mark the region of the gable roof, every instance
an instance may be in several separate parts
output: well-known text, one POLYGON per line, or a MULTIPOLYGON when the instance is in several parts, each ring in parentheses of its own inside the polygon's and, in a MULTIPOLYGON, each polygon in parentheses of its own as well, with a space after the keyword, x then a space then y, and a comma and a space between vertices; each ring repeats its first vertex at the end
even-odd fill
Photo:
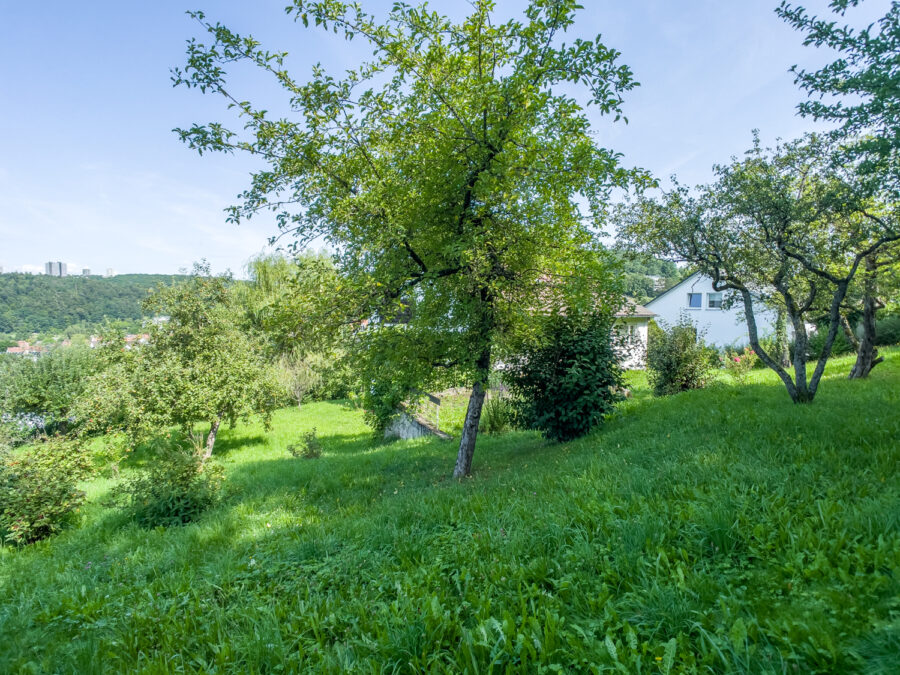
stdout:
POLYGON ((647 303, 647 307, 652 306, 656 302, 673 291, 695 278, 703 276, 699 271, 692 274, 654 298, 647 303))
POLYGON ((658 316, 646 307, 635 302, 630 298, 626 298, 625 305, 618 311, 614 315, 615 318, 652 318, 658 316))

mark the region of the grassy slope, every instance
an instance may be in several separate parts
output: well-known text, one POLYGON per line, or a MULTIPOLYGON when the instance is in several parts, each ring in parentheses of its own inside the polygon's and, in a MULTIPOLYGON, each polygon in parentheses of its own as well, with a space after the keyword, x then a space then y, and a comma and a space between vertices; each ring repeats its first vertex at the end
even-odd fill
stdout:
POLYGON ((613 670, 618 659, 622 672, 666 672, 668 644, 674 672, 891 672, 900 646, 900 484, 897 473, 900 456, 900 353, 896 352, 865 381, 844 381, 848 360, 835 361, 814 405, 794 406, 769 372, 754 375, 760 382, 739 388, 722 385, 661 400, 650 399, 635 378, 636 396, 602 432, 570 445, 548 445, 529 432, 479 439, 475 477, 460 484, 448 479, 456 447, 430 439, 381 445, 372 441, 357 411, 329 403, 279 412, 273 433, 250 425, 223 434, 220 448, 233 492, 227 504, 190 527, 142 532, 96 504, 108 484, 96 481, 84 526, 28 550, 0 552, 0 672, 205 672, 356 671, 523 672, 557 665, 567 672, 613 670), (320 460, 293 459, 283 448, 314 425, 325 439, 320 460))

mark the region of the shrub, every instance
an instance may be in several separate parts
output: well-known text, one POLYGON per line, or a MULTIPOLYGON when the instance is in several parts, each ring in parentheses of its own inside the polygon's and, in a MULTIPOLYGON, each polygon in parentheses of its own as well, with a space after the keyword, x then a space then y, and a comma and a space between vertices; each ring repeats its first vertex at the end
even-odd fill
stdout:
POLYGON ((8 448, 0 448, 0 541, 16 545, 26 545, 49 537, 77 522, 79 509, 86 495, 76 485, 90 474, 90 462, 86 452, 75 444, 55 439, 13 454, 8 448))
POLYGON ((751 370, 756 367, 759 359, 755 352, 749 347, 745 347, 741 352, 735 350, 727 349, 723 357, 725 370, 738 382, 742 384, 746 383, 748 377, 751 370))
POLYGON ((887 346, 900 344, 900 316, 887 316, 877 321, 876 326, 876 344, 879 346, 887 346))
MULTIPOLYGON (((808 342, 808 359, 815 360, 821 357, 828 331, 827 324, 821 326, 814 332, 809 335, 808 342)), ((851 353, 855 351, 854 347, 848 340, 843 331, 839 329, 834 340, 830 354, 833 357, 851 353)), ((791 351, 793 355, 793 348, 791 351)))
POLYGON ((289 445, 287 449, 295 458, 316 459, 320 457, 322 448, 317 436, 317 431, 315 427, 312 430, 303 434, 300 441, 294 444, 289 445))
POLYGON ((223 480, 223 471, 221 466, 210 460, 204 461, 196 448, 172 437, 153 442, 153 458, 149 464, 114 489, 111 496, 111 504, 127 511, 140 526, 148 527, 181 525, 194 521, 206 510, 219 502, 223 480))
POLYGON ((697 329, 688 317, 682 316, 675 325, 650 332, 647 361, 648 379, 656 396, 661 396, 704 387, 708 380, 708 372, 711 364, 712 352, 705 344, 703 338, 704 332, 697 329))
POLYGON ((583 436, 602 423, 621 397, 622 374, 615 349, 611 319, 600 314, 586 317, 557 317, 549 321, 538 341, 524 350, 505 372, 505 379, 516 399, 518 412, 524 425, 541 431, 545 437, 561 442, 583 436))
POLYGON ((516 413, 515 404, 509 396, 489 391, 484 403, 479 426, 479 430, 485 433, 492 434, 502 433, 516 428, 516 413))
POLYGON ((3 387, 0 391, 0 411, 15 416, 30 416, 40 422, 32 427, 32 431, 65 432, 70 422, 71 411, 78 397, 82 394, 86 382, 102 365, 89 348, 85 347, 54 348, 39 359, 17 358, 8 362, 3 373, 3 387))

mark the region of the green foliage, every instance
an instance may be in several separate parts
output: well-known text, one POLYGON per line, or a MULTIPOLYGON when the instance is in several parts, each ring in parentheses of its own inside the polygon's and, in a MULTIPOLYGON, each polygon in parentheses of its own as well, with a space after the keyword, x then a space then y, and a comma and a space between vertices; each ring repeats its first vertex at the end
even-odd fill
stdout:
POLYGON ((296 352, 280 356, 276 364, 276 375, 279 386, 283 391, 286 398, 299 405, 305 401, 330 400, 346 398, 355 385, 355 377, 348 361, 343 353, 333 352, 330 356, 323 353, 311 353, 300 357, 296 352))
POLYGON ((500 434, 516 429, 518 425, 516 405, 510 396, 500 392, 488 390, 480 419, 480 431, 489 434, 500 434))
POLYGON ((613 341, 612 323, 607 315, 593 314, 586 317, 567 316, 550 319, 544 333, 534 345, 526 345, 504 372, 504 378, 518 401, 521 418, 526 426, 540 430, 545 437, 557 441, 565 441, 583 436, 600 426, 621 398, 622 375, 613 341))
POLYGON ((262 347, 254 335, 245 327, 243 309, 234 299, 234 286, 229 278, 211 275, 207 267, 197 266, 189 279, 172 286, 159 286, 145 303, 145 309, 169 318, 150 327, 150 343, 127 351, 110 348, 109 367, 91 379, 79 405, 80 420, 86 432, 120 429, 129 433, 135 442, 151 438, 174 426, 179 427, 185 435, 190 435, 199 421, 216 427, 218 422, 234 423, 255 413, 266 417, 278 403, 278 388, 273 368, 265 361, 262 347))
POLYGON ((41 417, 45 429, 52 431, 60 425, 65 427, 78 397, 83 393, 87 380, 102 367, 102 363, 88 347, 56 347, 48 353, 35 360, 19 357, 4 359, 4 363, 0 365, 0 412, 11 414, 33 414, 41 417))
POLYGON ((876 326, 876 343, 880 346, 886 346, 900 344, 900 316, 893 316, 889 315, 878 320, 876 326))
POLYGON ((742 158, 714 167, 717 180, 694 191, 677 184, 659 200, 640 195, 635 203, 618 210, 620 234, 634 249, 646 253, 687 260, 712 279, 716 290, 733 292, 742 303, 752 347, 766 365, 777 372, 794 403, 812 402, 819 386, 834 336, 840 334, 840 308, 863 262, 875 252, 900 239, 900 225, 877 185, 861 179, 854 163, 834 163, 834 143, 814 134, 770 148, 763 148, 756 133, 753 146, 742 158), (793 375, 781 364, 781 354, 770 355, 761 344, 754 319, 761 309, 783 309, 794 328, 794 339, 803 358, 795 360, 793 375), (824 308, 828 312, 826 338, 811 378, 806 373, 807 339, 806 324, 824 308))
POLYGON ((221 506, 187 527, 152 530, 126 525, 99 506, 109 481, 92 481, 83 526, 41 546, 0 552, 0 672, 118 673, 159 672, 267 673, 276 665, 288 672, 569 672, 690 673, 892 673, 897 651, 896 612, 900 561, 898 407, 900 350, 884 349, 886 360, 867 380, 846 381, 853 357, 831 358, 816 406, 786 406, 780 381, 767 369, 751 385, 711 387, 673 397, 653 398, 642 373, 627 374, 634 397, 622 403, 600 433, 550 448, 536 432, 478 437, 482 460, 473 478, 460 484, 446 479, 446 443, 437 439, 389 442, 373 439, 359 412, 341 403, 317 403, 276 411, 270 433, 257 421, 221 432, 229 450, 226 472, 231 495, 221 506), (285 448, 315 426, 324 450, 319 461, 294 460, 285 448))
MULTIPOLYGON (((822 355, 827 337, 828 325, 820 325, 816 331, 812 333, 809 337, 807 348, 807 353, 811 359, 819 359, 822 355)), ((838 356, 855 352, 854 346, 848 340, 842 330, 836 335, 830 350, 830 356, 838 356)))
POLYGON ((759 362, 759 358, 750 347, 746 347, 741 351, 726 349, 725 353, 722 358, 725 369, 739 384, 745 384, 751 371, 756 367, 759 362))
POLYGON ((13 453, 0 447, 0 543, 25 545, 50 537, 79 521, 79 510, 85 500, 85 493, 78 488, 78 482, 89 476, 91 463, 86 452, 73 443, 52 439, 13 453))
POLYGON ((197 520, 203 512, 220 502, 224 473, 222 467, 214 461, 204 460, 199 449, 181 439, 172 436, 158 439, 152 443, 152 460, 113 489, 108 502, 122 509, 142 527, 166 527, 183 525, 197 520))
POLYGON ((647 358, 648 379, 656 396, 663 396, 704 387, 708 383, 711 363, 711 351, 704 343, 704 331, 698 330, 688 317, 682 315, 677 323, 670 327, 663 328, 657 326, 649 332, 647 358))
POLYGON ((134 321, 146 316, 141 306, 149 291, 159 283, 171 282, 178 277, 167 275, 123 275, 107 278, 74 276, 61 278, 42 275, 0 273, 0 333, 12 333, 23 336, 33 333, 59 332, 71 327, 76 332, 92 332, 107 319, 124 319, 134 321))
POLYGON ((647 302, 675 284, 683 278, 683 274, 673 262, 659 259, 648 256, 639 256, 629 255, 623 258, 623 290, 625 294, 639 303, 647 302))
POLYGON ((301 435, 301 439, 296 443, 287 446, 287 450, 294 458, 313 459, 318 459, 321 455, 322 447, 317 437, 317 431, 315 427, 313 429, 301 435))
MULTIPOLYGON (((239 129, 216 123, 178 130, 181 139, 200 152, 248 151, 265 164, 229 215, 235 222, 271 207, 283 231, 295 236, 298 247, 322 235, 335 251, 339 282, 329 289, 332 322, 380 324, 380 331, 403 332, 407 350, 387 368, 365 367, 367 375, 385 376, 387 381, 362 380, 374 423, 379 427, 412 389, 432 390, 434 369, 447 369, 446 380, 483 385, 512 334, 531 325, 535 311, 550 302, 583 308, 592 302, 615 303, 619 296, 612 257, 604 251, 598 227, 612 189, 647 179, 644 174, 619 167, 620 155, 599 145, 587 110, 621 119, 623 94, 635 86, 631 72, 598 37, 565 43, 562 36, 575 22, 579 5, 573 0, 532 0, 522 21, 497 19, 491 0, 477 0, 459 23, 420 7, 395 3, 382 20, 364 11, 360 4, 328 1, 297 2, 287 10, 303 23, 367 41, 373 58, 337 77, 317 66, 307 81, 295 80, 286 69, 284 54, 268 52, 255 40, 193 13, 210 39, 189 41, 186 66, 175 71, 175 83, 220 95, 240 114, 239 129), (284 88, 292 115, 272 122, 265 110, 249 101, 233 106, 228 75, 237 61, 252 66, 284 88), (559 287, 548 290, 548 277, 559 287)), ((468 474, 475 439, 466 435, 457 470, 468 474)))
MULTIPOLYGON (((884 188, 892 190, 895 199, 900 196, 900 73, 897 67, 897 55, 900 51, 900 3, 893 0, 884 15, 868 26, 857 30, 832 19, 810 14, 801 6, 796 6, 783 1, 776 12, 794 28, 806 34, 802 43, 837 51, 837 59, 818 70, 808 71, 795 66, 796 82, 811 97, 798 106, 801 115, 836 123, 840 126, 833 134, 844 142, 842 153, 858 161, 861 173, 872 177, 884 188)), ((861 0, 830 0, 829 7, 837 16, 844 16, 850 7, 858 5, 861 0)))

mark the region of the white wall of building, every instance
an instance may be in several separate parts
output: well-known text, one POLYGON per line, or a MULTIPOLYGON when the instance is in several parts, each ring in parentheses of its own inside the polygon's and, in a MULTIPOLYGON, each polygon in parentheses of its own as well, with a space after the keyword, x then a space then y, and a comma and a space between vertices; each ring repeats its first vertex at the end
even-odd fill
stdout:
MULTIPOLYGON (((749 336, 743 310, 743 303, 738 300, 728 309, 717 307, 717 300, 726 301, 729 293, 714 291, 712 279, 698 273, 691 276, 645 305, 650 310, 657 315, 657 322, 672 325, 678 322, 680 314, 685 314, 699 329, 705 329, 705 341, 718 347, 749 345, 749 336), (697 304, 699 294, 699 306, 691 306, 691 298, 697 304)), ((755 315, 758 333, 760 338, 774 334, 776 313, 754 303, 755 315)))
POLYGON ((620 362, 621 367, 627 370, 645 368, 648 337, 649 318, 635 318, 628 317, 616 319, 616 327, 623 332, 623 337, 627 344, 623 346, 623 357, 620 362))

